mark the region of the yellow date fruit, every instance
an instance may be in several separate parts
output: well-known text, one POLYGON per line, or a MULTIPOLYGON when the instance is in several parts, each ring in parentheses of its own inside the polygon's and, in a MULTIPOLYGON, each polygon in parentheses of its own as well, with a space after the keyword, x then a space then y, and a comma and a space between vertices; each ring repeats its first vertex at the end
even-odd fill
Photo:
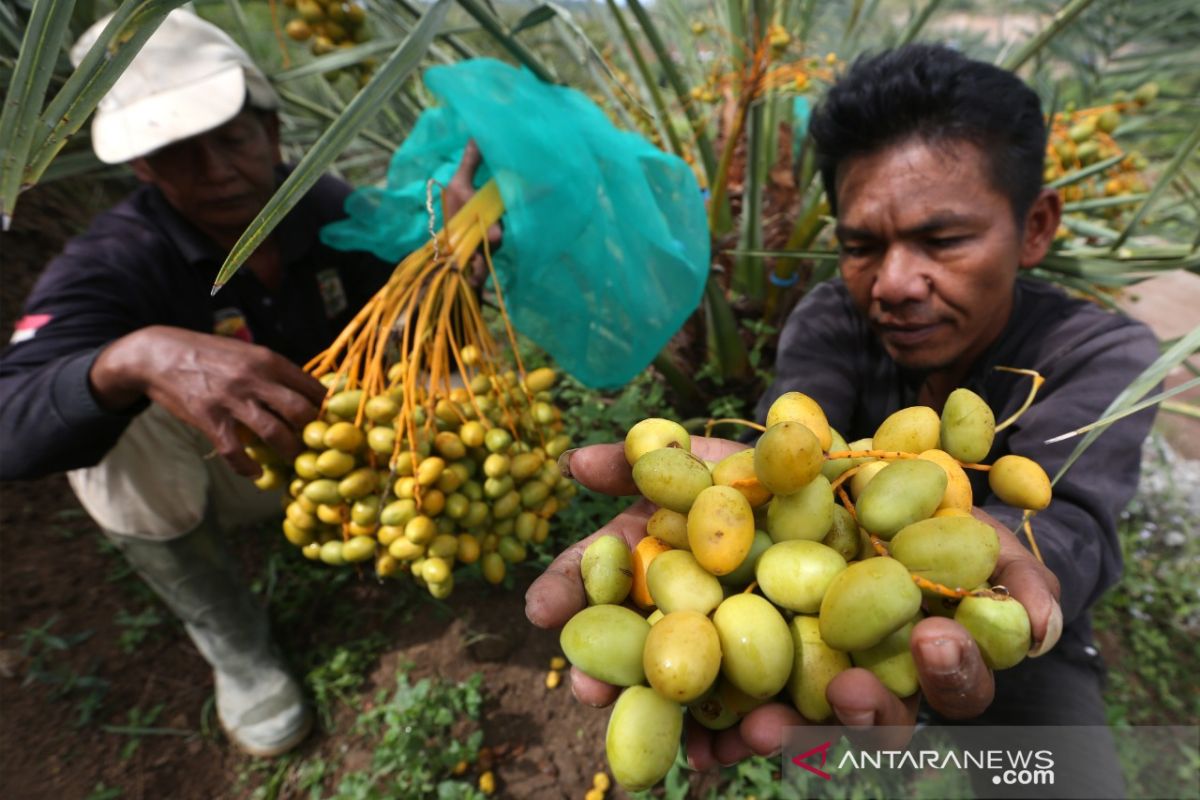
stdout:
POLYGON ((646 528, 647 534, 662 540, 674 548, 681 549, 690 549, 687 538, 687 515, 664 508, 658 508, 647 521, 646 528))
POLYGON ((690 435, 679 423, 661 418, 649 418, 636 423, 627 434, 624 443, 624 450, 627 462, 634 467, 643 455, 656 450, 670 447, 690 453, 690 435))
POLYGON ((818 403, 810 397, 801 392, 785 392, 773 402, 768 411, 765 424, 769 428, 779 422, 786 421, 798 422, 806 426, 816 437, 823 451, 830 451, 833 441, 833 435, 825 414, 818 403))
POLYGON ((768 490, 777 495, 791 494, 809 484, 820 472, 825 463, 819 440, 805 425, 792 421, 783 421, 767 429, 754 447, 754 468, 759 480, 768 490))
POLYGON ((719 672, 721 661, 721 650, 716 628, 705 614, 693 611, 675 611, 667 614, 652 627, 646 638, 643 656, 643 665, 647 680, 654 689, 665 697, 680 703, 688 703, 702 696, 712 685, 719 672))
POLYGON ((741 564, 749 552, 754 539, 755 527, 753 510, 743 495, 735 489, 725 486, 711 486, 700 492, 688 514, 688 542, 697 562, 706 570, 716 576, 728 574, 741 564))
POLYGON ((878 450, 917 453, 937 448, 940 434, 940 420, 934 409, 924 406, 914 406, 897 411, 885 419, 872 437, 874 448, 878 450))
POLYGON ((889 461, 872 460, 863 464, 859 470, 850 478, 850 493, 852 497, 856 499, 861 496, 867 486, 879 472, 889 466, 889 461))
POLYGON ((943 468, 947 476, 947 486, 937 510, 950 509, 957 509, 969 514, 973 506, 973 493, 970 481, 965 471, 956 460, 943 450, 934 449, 925 451, 918 455, 920 459, 930 461, 937 464, 943 468))
POLYGON ((718 462, 712 469, 713 484, 731 486, 743 494, 753 508, 761 507, 771 499, 771 494, 759 480, 754 471, 754 450, 746 449, 732 454, 718 462))
POLYGON ((1050 504, 1052 497, 1051 483, 1047 475, 1040 465, 1025 456, 1007 455, 996 460, 988 474, 989 487, 1002 502, 1017 508, 1039 511, 1044 509, 1050 504))

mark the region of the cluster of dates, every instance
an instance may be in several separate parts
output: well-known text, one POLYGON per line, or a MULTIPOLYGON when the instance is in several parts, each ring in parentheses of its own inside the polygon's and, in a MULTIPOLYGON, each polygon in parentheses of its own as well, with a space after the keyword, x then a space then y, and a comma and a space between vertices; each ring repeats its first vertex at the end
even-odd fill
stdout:
POLYGON ((1017 664, 1030 649, 1030 623, 1024 607, 1003 589, 986 584, 996 567, 1000 541, 994 528, 972 516, 972 487, 963 468, 989 469, 989 486, 1004 503, 1038 511, 1050 503, 1050 482, 1039 465, 1021 456, 1006 455, 989 468, 977 463, 990 451, 996 425, 991 409, 974 393, 961 389, 953 392, 940 416, 928 407, 907 407, 888 418, 871 439, 845 444, 813 399, 793 391, 775 401, 757 445, 710 464, 691 453, 688 433, 676 422, 646 419, 629 430, 624 447, 638 489, 658 508, 648 520, 647 535, 632 551, 618 536, 600 536, 586 550, 580 566, 589 605, 563 626, 560 643, 568 659, 589 676, 625 688, 612 711, 605 744, 613 775, 627 790, 642 790, 660 781, 674 762, 686 713, 711 730, 730 728, 755 707, 777 698, 789 702, 807 719, 821 722, 832 715, 824 689, 837 674, 855 665, 870 670, 898 697, 910 696, 920 688, 908 640, 914 624, 928 613, 952 617, 972 633, 988 666, 999 670, 1017 664))
POLYGON ((372 561, 380 578, 409 575, 440 599, 452 592, 456 565, 479 563, 485 580, 496 585, 503 581, 508 565, 526 560, 528 544, 539 545, 549 536, 550 519, 576 492, 574 485, 562 479, 555 460, 570 444, 549 391, 556 379, 555 371, 545 368, 529 372, 522 385, 513 371, 493 378, 477 374, 470 388, 453 389, 447 396, 414 410, 415 442, 399 420, 404 390, 397 382, 386 392, 367 398, 361 389, 333 391, 320 418, 306 425, 302 437, 307 448, 288 465, 259 444, 247 450, 263 467, 259 488, 287 488, 283 534, 308 558, 336 566, 372 561))

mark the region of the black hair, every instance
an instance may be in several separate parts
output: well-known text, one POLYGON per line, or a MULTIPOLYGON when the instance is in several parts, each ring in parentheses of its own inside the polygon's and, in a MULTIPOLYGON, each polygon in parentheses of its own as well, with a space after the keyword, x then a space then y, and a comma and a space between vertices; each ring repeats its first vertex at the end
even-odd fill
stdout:
POLYGON ((1019 226, 1041 189, 1047 132, 1040 101, 1035 92, 1013 73, 984 62, 975 61, 943 45, 911 44, 874 55, 860 56, 830 90, 813 114, 810 130, 816 146, 816 160, 831 208, 836 215, 836 172, 845 160, 874 153, 914 137, 929 144, 965 141, 978 146, 988 160, 988 171, 994 188, 1007 195, 1019 226))

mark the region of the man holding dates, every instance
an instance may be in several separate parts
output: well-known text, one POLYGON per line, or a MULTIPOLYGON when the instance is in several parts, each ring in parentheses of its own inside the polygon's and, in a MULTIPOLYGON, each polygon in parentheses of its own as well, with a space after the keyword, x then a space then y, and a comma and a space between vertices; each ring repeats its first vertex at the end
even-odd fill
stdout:
MULTIPOLYGON (((1070 443, 1047 445, 1045 440, 1098 419, 1116 394, 1158 356, 1158 343, 1147 328, 1017 274, 1040 264, 1054 240, 1062 210, 1058 193, 1041 187, 1046 125, 1037 95, 1014 74, 935 45, 910 45, 857 61, 831 90, 813 117, 811 131, 827 196, 837 220, 840 277, 815 287, 793 310, 780 337, 775 383, 757 406, 761 422, 778 396, 799 391, 816 401, 833 430, 857 451, 860 437, 879 437, 883 422, 902 409, 923 406, 936 417, 956 388, 966 387, 982 398, 1001 422, 1019 411, 1029 392, 1029 377, 997 367, 1034 369, 1046 379, 1032 405, 1011 425, 1000 427, 986 454, 989 464, 1013 453, 1030 458, 1053 476, 1074 448, 1070 443)), ((914 725, 922 699, 934 720, 969 720, 988 725, 1106 725, 1101 690, 1103 668, 1092 640, 1089 609, 1121 573, 1116 519, 1136 491, 1140 449, 1153 417, 1146 412, 1113 424, 1054 487, 1054 499, 1032 523, 1043 563, 1032 554, 1021 530, 1022 511, 1003 503, 985 471, 969 469, 968 511, 997 532, 999 548, 990 585, 1004 585, 1029 614, 1030 658, 993 674, 966 628, 934 612, 912 627, 909 644, 921 691, 900 700, 869 670, 857 666, 837 673, 824 692, 835 719, 848 726, 914 725)), ((685 734, 689 762, 696 770, 780 751, 784 727, 803 724, 804 718, 787 703, 768 702, 745 714, 735 726, 713 732, 688 716, 685 734)), ((563 553, 527 593, 527 615, 539 627, 560 627, 586 605, 578 564, 591 536, 563 553)), ((621 445, 599 445, 563 454, 562 469, 593 490, 622 495, 638 493, 621 445)), ((633 548, 644 536, 654 505, 643 499, 597 532, 622 537, 633 548)), ((582 702, 599 706, 614 702, 620 690, 574 669, 573 691, 582 702)), ((1122 786, 1110 742, 1097 743, 1094 781, 1107 794, 1122 786)), ((743 445, 695 438, 691 453, 715 463, 743 445)))

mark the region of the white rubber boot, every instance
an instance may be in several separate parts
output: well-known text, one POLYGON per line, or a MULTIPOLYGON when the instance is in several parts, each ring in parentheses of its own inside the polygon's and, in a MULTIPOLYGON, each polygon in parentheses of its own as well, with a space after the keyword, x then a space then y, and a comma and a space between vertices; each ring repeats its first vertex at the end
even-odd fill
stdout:
POLYGON ((223 534, 208 518, 199 527, 181 537, 164 542, 105 532, 125 557, 183 623, 195 646, 214 669, 218 717, 227 735, 238 748, 253 756, 268 757, 280 755, 301 743, 312 727, 312 714, 305 704, 301 686, 289 673, 271 639, 266 611, 254 598, 233 559, 223 534))

